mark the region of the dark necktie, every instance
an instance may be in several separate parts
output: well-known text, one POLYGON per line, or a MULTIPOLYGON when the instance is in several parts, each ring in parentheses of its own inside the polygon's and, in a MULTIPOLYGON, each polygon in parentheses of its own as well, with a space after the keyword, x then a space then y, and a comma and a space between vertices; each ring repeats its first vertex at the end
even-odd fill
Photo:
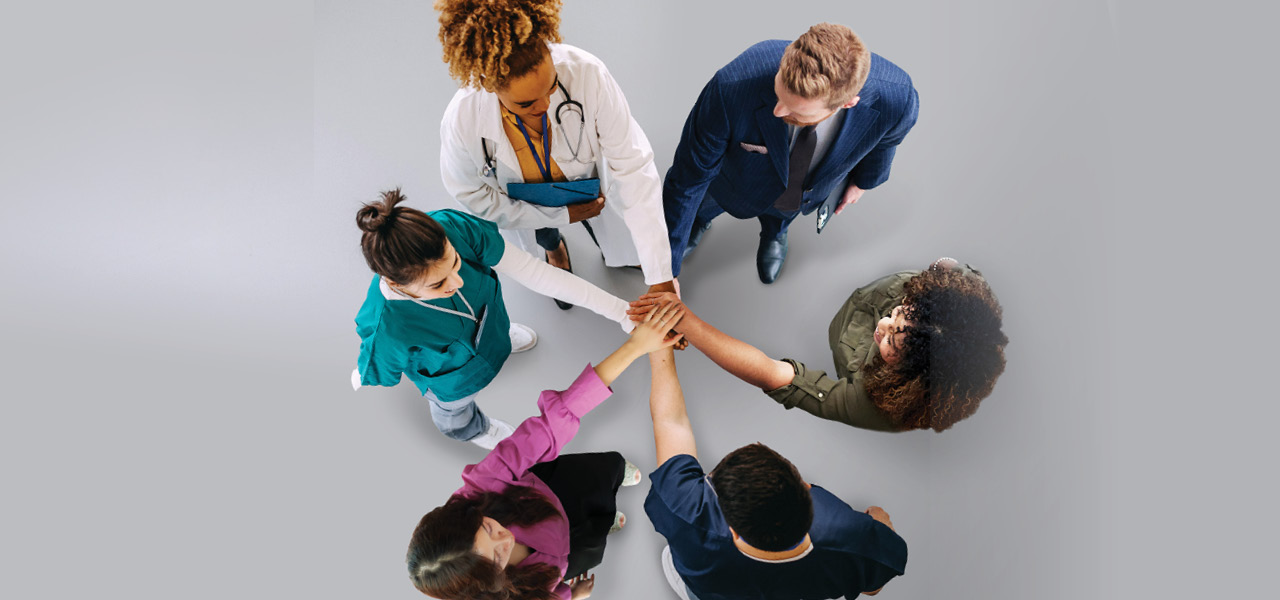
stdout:
POLYGON ((816 146, 815 125, 809 125, 801 128, 794 143, 790 156, 788 183, 787 188, 774 204, 775 208, 782 212, 794 212, 800 209, 802 201, 803 187, 816 146))

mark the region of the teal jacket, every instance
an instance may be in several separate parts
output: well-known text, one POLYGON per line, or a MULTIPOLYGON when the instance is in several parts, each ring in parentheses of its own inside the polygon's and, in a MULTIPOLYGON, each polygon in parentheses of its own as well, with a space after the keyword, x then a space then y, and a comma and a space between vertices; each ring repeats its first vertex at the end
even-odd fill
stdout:
MULTIPOLYGON (((358 370, 361 385, 395 386, 405 374, 424 394, 429 390, 444 402, 455 401, 476 393, 492 381, 511 352, 509 333, 510 321, 502 296, 499 280, 492 268, 503 256, 505 243, 494 224, 455 210, 447 209, 426 213, 442 225, 449 240, 461 258, 460 274, 464 282, 460 289, 484 326, 477 337, 479 324, 469 319, 424 307, 411 300, 387 299, 380 289, 380 276, 373 276, 365 301, 355 319, 357 332, 361 339, 358 370)), ((465 313, 468 308, 456 294, 448 298, 424 301, 429 304, 465 313)))

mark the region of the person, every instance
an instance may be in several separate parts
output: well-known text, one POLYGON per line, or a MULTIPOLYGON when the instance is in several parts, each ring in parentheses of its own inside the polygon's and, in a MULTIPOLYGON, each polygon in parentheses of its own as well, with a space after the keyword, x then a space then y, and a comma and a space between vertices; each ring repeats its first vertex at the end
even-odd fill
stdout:
POLYGON ((536 333, 528 326, 510 322, 497 273, 505 274, 535 292, 578 303, 630 330, 626 303, 571 274, 552 268, 504 241, 493 224, 456 210, 439 210, 426 213, 399 205, 405 198, 398 189, 382 193, 382 199, 359 208, 356 221, 362 231, 361 248, 367 263, 375 273, 355 322, 361 344, 357 367, 352 374, 352 386, 396 386, 405 374, 428 400, 434 424, 445 436, 490 448, 514 429, 509 424, 486 416, 475 404, 476 394, 492 381, 510 354, 531 349, 537 342, 536 333))
POLYGON ((469 211, 506 229, 522 248, 532 253, 540 246, 551 265, 572 271, 571 259, 559 226, 582 222, 599 246, 608 267, 639 266, 651 291, 675 291, 661 196, 661 185, 649 140, 632 116, 623 92, 600 59, 576 47, 560 43, 560 0, 438 0, 434 6, 440 11, 439 37, 450 73, 462 86, 448 106, 441 122, 441 172, 445 188, 469 211), (509 184, 577 181, 599 177, 601 194, 563 206, 548 206, 512 197, 509 184))
POLYGON ((675 276, 680 275, 683 258, 699 243, 715 217, 724 212, 740 219, 758 218, 762 225, 756 266, 760 280, 768 285, 777 279, 787 254, 787 230, 798 214, 818 211, 819 233, 829 219, 887 180, 895 151, 917 120, 918 96, 907 74, 889 61, 869 51, 858 36, 845 26, 825 23, 815 25, 791 44, 777 39, 753 45, 714 75, 700 94, 686 122, 664 185, 663 198, 675 276))
POLYGON ((671 346, 679 336, 666 337, 670 324, 680 316, 678 307, 656 310, 621 347, 593 368, 589 363, 569 388, 563 391, 543 391, 538 401, 540 414, 524 421, 510 437, 500 442, 483 460, 462 470, 463 484, 444 505, 425 514, 413 533, 406 560, 413 585, 427 595, 446 600, 579 600, 590 595, 596 578, 587 571, 602 562, 606 535, 626 522, 624 516, 616 511, 615 496, 619 486, 639 483, 640 472, 615 452, 589 455, 559 455, 578 430, 581 418, 611 395, 610 384, 636 359, 652 351, 671 346))
MULTIPOLYGON (((727 335, 688 311, 677 329, 695 347, 731 374, 761 389, 786 408, 798 408, 822 418, 870 430, 899 431, 930 428, 940 433, 975 412, 981 400, 989 395, 1005 366, 1004 348, 1009 341, 1002 329, 1002 308, 980 272, 949 258, 941 258, 924 271, 905 271, 889 275, 854 291, 830 322, 829 340, 836 369, 836 379, 793 359, 775 360, 755 347, 727 335)), ((637 319, 657 305, 676 300, 673 294, 647 294, 633 303, 629 312, 637 319)))
POLYGON ((655 529, 669 544, 662 552, 663 569, 672 588, 682 600, 807 600, 842 597, 852 599, 861 593, 876 594, 890 579, 904 573, 907 557, 907 544, 895 531, 889 516, 882 508, 872 506, 864 512, 857 511, 825 489, 805 481, 793 464, 762 443, 749 444, 726 455, 709 474, 704 472, 697 455, 696 444, 670 349, 651 353, 651 410, 658 467, 651 475, 651 487, 643 506, 655 529))

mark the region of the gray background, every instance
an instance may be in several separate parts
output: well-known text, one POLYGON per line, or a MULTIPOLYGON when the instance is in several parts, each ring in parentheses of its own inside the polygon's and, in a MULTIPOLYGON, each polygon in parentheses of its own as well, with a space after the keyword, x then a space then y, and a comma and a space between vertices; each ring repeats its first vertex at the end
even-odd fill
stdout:
MULTIPOLYGON (((847 24, 913 77, 922 99, 921 119, 900 150, 890 179, 816 236, 807 217, 792 230, 790 259, 777 285, 763 287, 753 274, 757 224, 721 217, 685 269, 685 298, 704 318, 771 353, 830 368, 824 333, 830 316, 851 289, 883 274, 950 255, 983 269, 1005 306, 1009 369, 976 416, 943 434, 866 432, 783 409, 690 350, 678 359, 704 463, 748 442, 764 440, 853 506, 883 505, 910 546, 909 570, 883 593, 891 598, 1258 597, 1273 560, 1274 450, 1268 431, 1276 393, 1264 381, 1270 361, 1270 219, 1252 211, 1276 197, 1261 177, 1274 163, 1275 118, 1256 103, 1274 98, 1267 18, 1224 3, 1207 10, 1118 2, 730 2, 570 0, 564 10, 564 39, 601 57, 624 89, 665 173, 691 102, 714 71, 757 40, 794 37, 819 20, 847 24)), ((483 451, 438 435, 412 385, 351 391, 347 378, 359 348, 352 321, 369 279, 351 217, 376 191, 399 185, 419 209, 452 207, 439 182, 437 121, 455 88, 440 60, 435 15, 428 2, 222 2, 35 3, 0 11, 0 174, 4 376, 0 595, 9 598, 421 597, 406 580, 402 554, 415 521, 457 487, 459 470, 483 451)), ((616 326, 580 309, 560 313, 549 301, 507 281, 510 313, 542 335, 535 351, 514 356, 480 400, 487 412, 514 422, 533 413, 538 390, 561 386, 624 340, 616 326)), ((642 514, 647 482, 619 495, 630 526, 612 539, 593 598, 671 598, 657 563, 662 542, 642 514)), ((590 415, 569 451, 619 449, 647 471, 655 466, 647 409, 648 368, 638 363, 615 384, 615 396, 590 415)), ((638 273, 605 269, 581 229, 570 229, 569 242, 579 274, 625 298, 644 291, 638 273)))

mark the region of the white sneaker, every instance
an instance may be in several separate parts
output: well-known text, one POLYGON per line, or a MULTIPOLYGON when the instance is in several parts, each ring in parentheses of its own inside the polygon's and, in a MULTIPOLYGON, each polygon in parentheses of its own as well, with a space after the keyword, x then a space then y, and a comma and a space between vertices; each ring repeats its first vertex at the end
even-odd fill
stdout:
POLYGON ((509 333, 512 349, 512 353, 520 353, 531 349, 537 344, 537 333, 529 327, 518 323, 512 322, 510 326, 509 333))
POLYGON ((637 466, 626 460, 626 463, 623 480, 621 484, 622 487, 628 487, 638 485, 642 479, 642 473, 637 466))
POLYGON ((468 441, 488 450, 492 450, 498 442, 510 436, 514 433, 515 428, 507 422, 495 418, 489 417, 489 428, 484 432, 468 441))

